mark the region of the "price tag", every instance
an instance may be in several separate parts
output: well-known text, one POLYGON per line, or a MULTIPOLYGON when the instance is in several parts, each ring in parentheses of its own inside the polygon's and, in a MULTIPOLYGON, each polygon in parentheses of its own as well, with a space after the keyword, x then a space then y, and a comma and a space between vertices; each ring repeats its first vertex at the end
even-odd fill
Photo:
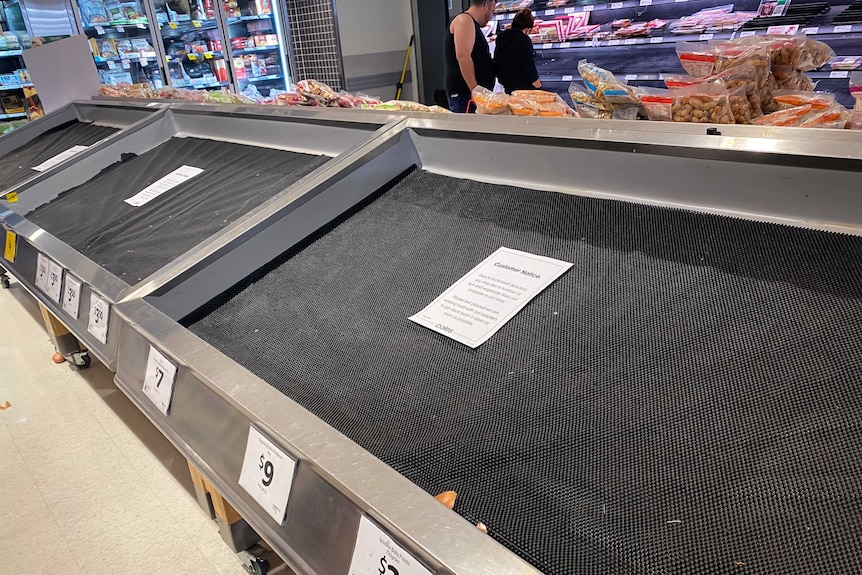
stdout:
POLYGON ((495 20, 500 21, 504 20, 506 16, 504 15, 506 14, 499 14, 495 16, 495 20))
POLYGON ((250 426, 246 450, 239 480, 239 484, 256 500, 280 526, 283 522, 287 507, 296 464, 283 450, 260 433, 254 426, 250 426))
POLYGON ((54 262, 50 262, 46 288, 45 292, 54 303, 59 304, 62 296, 62 283, 64 271, 63 267, 54 262))
POLYGON ((108 68, 112 70, 116 69, 116 67, 117 67, 115 62, 111 60, 108 60, 107 63, 108 68))
POLYGON ((121 62, 123 69, 130 69, 130 61, 126 59, 123 59, 121 62))
POLYGON ((78 319, 79 315, 81 289, 82 283, 68 273, 66 274, 62 305, 63 310, 74 319, 78 319))
POLYGON ((514 19, 515 15, 514 13, 509 13, 511 14, 507 14, 506 18, 512 20, 514 19))
POLYGON ((146 24, 142 23, 138 23, 137 26, 137 28, 142 29, 146 29, 146 24))
POLYGON ((594 11, 594 5, 585 5, 582 7, 582 11, 585 12, 590 12, 594 11))
POLYGON ((624 77, 626 81, 630 81, 637 80, 638 76, 637 74, 628 74, 624 77))
POLYGON ((566 48, 570 48, 571 46, 571 42, 564 42, 560 44, 560 48, 564 49, 566 48))
POLYGON ((18 202, 18 196, 17 192, 10 192, 6 194, 5 199, 10 203, 14 203, 18 202))
POLYGON ((623 8, 623 2, 612 2, 610 6, 611 9, 619 9, 623 8))
POLYGON ((544 50, 551 49, 553 45, 552 43, 544 43, 546 44, 542 44, 541 48, 544 50))
POLYGON ((177 29, 177 27, 178 27, 176 22, 169 22, 168 25, 171 29, 177 29))
POLYGON ((17 250, 17 234, 11 231, 6 231, 5 240, 4 259, 13 264, 15 261, 17 250))
POLYGON ((802 33, 807 35, 811 35, 818 34, 819 32, 819 27, 808 27, 802 29, 802 33))
POLYGON ((651 6, 653 2, 652 0, 640 0, 639 6, 640 5, 641 7, 650 6, 651 6))
POLYGON ((125 31, 124 27, 122 26, 116 26, 116 29, 118 33, 124 33, 125 31))
POLYGON ((620 45, 620 40, 616 39, 612 40, 609 40, 607 44, 609 46, 615 46, 620 45))
POLYGON ((553 9, 547 9, 549 10, 545 10, 544 15, 547 16, 554 16, 555 14, 555 10, 553 9))
POLYGON ((653 37, 651 38, 650 39, 650 43, 653 44, 658 44, 663 43, 663 37, 653 37))
POLYGON ((395 542, 392 538, 364 515, 361 518, 349 571, 349 575, 411 575, 432 575, 432 572, 419 563, 411 554, 395 542))
POLYGON ((741 38, 754 36, 756 33, 756 31, 744 31, 740 33, 740 36, 741 38))
POLYGON ((629 39, 625 39, 624 44, 627 45, 634 45, 637 43, 637 39, 633 38, 627 38, 629 39))
POLYGON ((140 60, 140 64, 143 68, 144 67, 148 66, 148 62, 147 58, 143 58, 143 56, 140 60))
POLYGON ((196 61, 197 58, 195 54, 190 53, 186 55, 190 61, 196 61))
POLYGON ((108 327, 110 316, 110 304, 104 299, 92 291, 90 297, 90 303, 88 327, 88 332, 95 336, 103 344, 107 344, 108 327))
POLYGON ((767 28, 767 34, 790 35, 796 34, 800 25, 785 25, 783 26, 771 26, 767 28))
POLYGON ((674 0, 675 3, 683 3, 689 1, 687 0, 674 0))
POLYGON ((573 14, 575 11, 575 7, 568 7, 564 9, 564 13, 567 14, 573 14))
POLYGON ((840 33, 848 33, 852 31, 852 25, 843 25, 839 26, 835 26, 833 32, 837 34, 840 33))
POLYGON ((96 25, 95 30, 98 35, 103 35, 104 33, 104 28, 101 26, 97 26, 96 25))
POLYGON ((848 71, 831 71, 829 77, 833 79, 838 78, 846 78, 850 75, 848 71))
POLYGON ((44 293, 47 289, 47 280, 50 268, 50 261, 43 254, 39 253, 37 257, 37 264, 34 286, 44 293))
POLYGON ((705 33, 699 35, 699 40, 703 41, 704 40, 708 40, 712 39, 714 35, 711 33, 705 33))
POLYGON ((193 27, 198 28, 200 28, 202 24, 201 23, 201 22, 197 20, 193 20, 192 23, 193 27))
POLYGON ((204 55, 205 59, 209 60, 213 58, 213 53, 211 52, 204 52, 204 55))
POLYGON ((565 82, 571 82, 573 79, 573 75, 565 75, 560 79, 565 82))
POLYGON ((176 380, 177 367, 172 363, 158 350, 151 346, 148 358, 142 391, 166 417, 167 416, 171 401, 173 388, 176 380))

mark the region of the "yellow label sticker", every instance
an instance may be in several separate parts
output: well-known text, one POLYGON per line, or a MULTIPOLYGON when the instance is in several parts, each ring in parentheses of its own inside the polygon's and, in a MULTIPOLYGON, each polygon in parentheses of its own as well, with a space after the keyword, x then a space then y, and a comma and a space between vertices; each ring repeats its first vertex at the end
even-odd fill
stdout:
POLYGON ((212 52, 205 52, 204 55, 205 59, 207 59, 208 60, 213 58, 213 56, 212 52))
POLYGON ((11 263, 15 262, 16 253, 17 249, 17 234, 11 231, 6 231, 5 247, 4 254, 4 258, 11 263))
POLYGON ((190 61, 196 61, 196 55, 194 54, 189 53, 187 56, 190 61))
POLYGON ((6 195, 6 200, 10 203, 14 203, 18 201, 18 196, 17 192, 11 192, 7 194, 6 195))
POLYGON ((201 26, 201 22, 197 20, 193 20, 192 23, 195 28, 200 28, 201 26))
POLYGON ((173 22, 169 22, 168 24, 171 29, 177 29, 177 23, 173 22))

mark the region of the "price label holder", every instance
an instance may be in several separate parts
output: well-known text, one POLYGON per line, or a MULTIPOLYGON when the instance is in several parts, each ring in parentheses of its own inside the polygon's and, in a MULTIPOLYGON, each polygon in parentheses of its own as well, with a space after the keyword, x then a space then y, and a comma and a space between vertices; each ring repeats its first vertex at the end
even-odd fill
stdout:
POLYGON ((626 82, 627 81, 632 81, 637 80, 638 76, 637 74, 628 74, 624 76, 626 82))
POLYGON ((360 522, 349 571, 349 575, 432 575, 432 572, 425 567, 407 551, 395 542, 390 536, 367 517, 362 515, 360 522))
POLYGON ((629 38, 624 40, 624 44, 627 45, 633 45, 637 44, 637 39, 633 38, 629 38))
POLYGON ((564 14, 571 14, 575 13, 575 7, 568 7, 564 9, 564 14))
POLYGON ((819 34, 819 27, 806 27, 808 28, 804 28, 800 31, 804 34, 809 35, 819 34))
POLYGON ((609 40, 607 43, 608 46, 616 46, 620 45, 620 40, 616 39, 612 39, 614 40, 609 40))
POLYGON ((754 36, 756 33, 756 31, 744 31, 740 33, 740 36, 741 38, 754 36))
POLYGON ((640 0, 639 4, 641 7, 650 6, 652 5, 653 1, 654 0, 640 0))
POLYGON ((296 466, 296 461, 290 457, 279 447, 267 438, 252 425, 249 429, 247 445, 239 480, 239 484, 280 526, 284 521, 296 466))
POLYGON ((542 44, 541 48, 544 50, 547 50, 552 48, 554 44, 550 43, 544 43, 546 44, 542 44))
POLYGON ((204 52, 204 58, 207 60, 209 60, 213 58, 213 53, 211 52, 204 52))
POLYGON ((594 11, 595 6, 593 5, 585 5, 582 7, 582 11, 585 12, 590 12, 594 11))
POLYGON ((140 29, 146 29, 146 25, 143 23, 139 23, 135 26, 140 29))
POLYGON ((103 27, 101 26, 97 26, 96 25, 95 30, 98 35, 103 35, 105 32, 103 27))
POLYGON ((115 62, 111 60, 107 60, 107 64, 108 68, 112 70, 116 69, 116 64, 115 62))
POLYGON ((62 292, 64 268, 55 262, 51 261, 49 264, 49 269, 45 293, 55 304, 60 304, 62 292))
POLYGON ((852 31, 852 25, 842 25, 838 26, 835 26, 833 32, 837 34, 842 33, 848 33, 852 31))
POLYGON ((82 283, 70 274, 66 273, 62 305, 63 310, 71 317, 77 320, 79 316, 80 302, 80 298, 82 283))
POLYGON ((124 33, 125 31, 124 27, 122 26, 117 26, 116 29, 118 33, 124 33))
POLYGON ((50 260, 42 254, 40 252, 37 257, 37 261, 36 274, 34 282, 35 287, 41 291, 46 293, 47 287, 47 280, 50 269, 50 260))
POLYGON ((147 59, 142 57, 140 60, 140 64, 143 68, 144 67, 148 66, 148 61, 147 59))
POLYGON ((832 79, 841 78, 845 78, 849 77, 849 72, 847 71, 831 71, 829 77, 832 79))
POLYGON ((168 25, 171 29, 177 29, 177 27, 178 27, 176 22, 169 22, 168 25))
POLYGON ((544 13, 545 16, 554 16, 555 14, 555 10, 553 9, 546 9, 544 13))
POLYGON ((193 27, 198 28, 200 28, 202 24, 201 23, 201 22, 197 20, 193 20, 192 23, 193 27))
POLYGON ((10 192, 6 194, 5 199, 10 203, 15 203, 19 200, 17 192, 10 192))
POLYGON ((565 75, 563 76, 562 77, 562 81, 565 82, 571 82, 573 79, 573 75, 565 75))
POLYGON ((623 6, 623 2, 612 2, 610 6, 611 9, 621 9, 623 6))
POLYGON ((196 61, 197 59, 196 55, 194 54, 188 53, 187 56, 188 60, 192 61, 196 61))
POLYGON ((713 33, 705 33, 699 35, 699 40, 703 41, 705 40, 709 40, 713 38, 713 33))
POLYGON ((90 302, 88 326, 88 332, 97 338, 103 345, 107 343, 108 328, 110 317, 110 304, 104 299, 92 291, 90 297, 90 302))
POLYGON ((164 415, 168 415, 177 373, 177 366, 172 363, 160 352, 151 345, 148 358, 142 391, 164 415))
POLYGON ((560 44, 560 48, 564 49, 569 48, 572 46, 571 42, 564 42, 560 44))
POLYGON ((7 230, 5 234, 5 240, 4 259, 11 263, 15 262, 17 251, 17 234, 11 231, 7 230))
POLYGON ((130 61, 126 59, 123 59, 121 63, 122 63, 123 70, 124 69, 130 69, 130 61))
POLYGON ((791 35, 796 34, 799 28, 799 25, 786 25, 782 26, 771 26, 767 28, 767 34, 791 35))
POLYGON ((658 44, 663 43, 663 37, 653 37, 651 38, 650 39, 650 43, 653 44, 658 44))

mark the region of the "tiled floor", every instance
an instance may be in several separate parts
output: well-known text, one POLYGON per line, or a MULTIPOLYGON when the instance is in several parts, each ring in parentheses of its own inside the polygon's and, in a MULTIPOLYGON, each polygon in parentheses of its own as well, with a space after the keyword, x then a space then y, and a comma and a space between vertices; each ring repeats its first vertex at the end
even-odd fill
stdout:
POLYGON ((219 538, 216 525, 201 509, 194 498, 186 461, 113 384, 112 374, 94 359, 91 369, 78 372, 66 364, 56 365, 49 360, 54 351, 41 319, 36 302, 14 281, 10 290, 0 290, 0 404, 8 400, 12 406, 0 413, 0 573, 57 574, 220 574, 243 575, 240 561, 219 538))

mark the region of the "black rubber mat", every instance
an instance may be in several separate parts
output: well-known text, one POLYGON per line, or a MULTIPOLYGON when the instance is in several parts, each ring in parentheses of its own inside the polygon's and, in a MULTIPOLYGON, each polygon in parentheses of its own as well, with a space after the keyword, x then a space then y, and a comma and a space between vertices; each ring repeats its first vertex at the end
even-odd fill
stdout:
POLYGON ((90 146, 118 131, 117 128, 97 125, 73 120, 37 137, 27 144, 0 158, 0 187, 4 190, 11 188, 38 174, 32 168, 75 146, 90 146))
POLYGON ((453 489, 459 494, 455 509, 471 522, 486 522, 493 537, 547 574, 829 574, 862 572, 862 238, 620 202, 483 184, 416 171, 379 198, 196 321, 190 329, 322 418, 430 493, 453 489), (571 262, 575 265, 482 346, 473 350, 407 320, 501 245, 571 262))
POLYGON ((88 182, 61 194, 58 198, 28 214, 29 219, 128 283, 133 285, 200 243, 325 163, 326 157, 195 138, 173 138, 140 156, 131 156, 109 168, 88 182), (124 201, 183 165, 205 169, 202 173, 140 207, 131 206, 124 201))

